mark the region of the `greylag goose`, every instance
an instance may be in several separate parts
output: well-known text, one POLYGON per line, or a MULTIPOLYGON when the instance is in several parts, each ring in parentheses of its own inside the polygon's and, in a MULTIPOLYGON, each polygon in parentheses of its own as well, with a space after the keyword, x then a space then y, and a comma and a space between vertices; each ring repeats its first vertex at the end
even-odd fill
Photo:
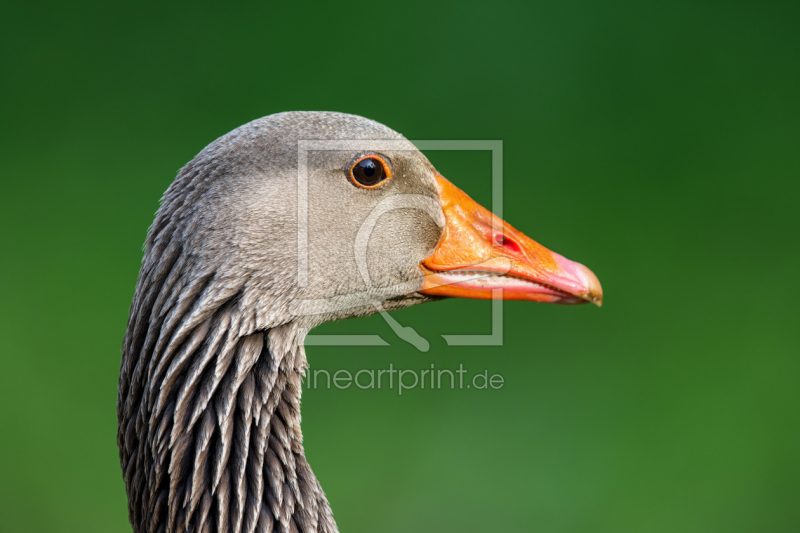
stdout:
POLYGON ((601 285, 589 269, 544 248, 473 201, 436 171, 425 156, 401 135, 374 121, 342 113, 288 112, 257 119, 215 140, 186 165, 168 188, 149 232, 123 344, 117 408, 120 458, 129 504, 129 518, 135 533, 182 532, 336 532, 337 527, 325 495, 304 456, 300 423, 301 381, 307 365, 303 344, 306 331, 324 322, 397 309, 445 297, 490 298, 499 287, 503 298, 563 304, 602 303, 601 285))

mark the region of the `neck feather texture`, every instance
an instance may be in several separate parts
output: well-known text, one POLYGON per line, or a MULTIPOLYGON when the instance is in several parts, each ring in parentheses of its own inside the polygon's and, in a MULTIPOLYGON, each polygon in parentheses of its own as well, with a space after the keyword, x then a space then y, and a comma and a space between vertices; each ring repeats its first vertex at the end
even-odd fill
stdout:
POLYGON ((129 502, 129 517, 135 533, 221 533, 306 532, 335 533, 337 529, 327 500, 304 455, 300 425, 301 380, 307 366, 301 329, 289 323, 264 331, 248 332, 248 320, 241 310, 242 294, 239 286, 219 282, 213 274, 194 276, 184 283, 181 250, 161 250, 161 263, 142 270, 123 347, 118 404, 118 443, 129 502))

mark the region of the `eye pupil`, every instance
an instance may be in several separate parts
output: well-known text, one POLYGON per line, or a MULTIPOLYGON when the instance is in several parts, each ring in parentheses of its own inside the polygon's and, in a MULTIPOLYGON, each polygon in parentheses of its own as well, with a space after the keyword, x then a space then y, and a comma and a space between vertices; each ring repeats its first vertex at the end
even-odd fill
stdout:
POLYGON ((376 169, 373 160, 366 160, 359 164, 363 167, 365 176, 369 177, 373 177, 376 171, 376 169))
POLYGON ((383 180, 385 176, 384 167, 381 161, 374 158, 366 158, 356 163, 352 170, 353 177, 358 184, 367 187, 375 186, 383 180))

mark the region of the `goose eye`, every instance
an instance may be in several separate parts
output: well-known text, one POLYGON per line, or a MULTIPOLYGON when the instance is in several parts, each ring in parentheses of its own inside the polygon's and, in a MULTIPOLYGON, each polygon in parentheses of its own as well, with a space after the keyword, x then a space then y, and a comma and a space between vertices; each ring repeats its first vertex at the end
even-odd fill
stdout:
POLYGON ((357 161, 351 168, 351 177, 355 184, 363 188, 375 188, 381 185, 387 179, 391 177, 391 173, 387 166, 382 159, 376 156, 367 156, 357 161))

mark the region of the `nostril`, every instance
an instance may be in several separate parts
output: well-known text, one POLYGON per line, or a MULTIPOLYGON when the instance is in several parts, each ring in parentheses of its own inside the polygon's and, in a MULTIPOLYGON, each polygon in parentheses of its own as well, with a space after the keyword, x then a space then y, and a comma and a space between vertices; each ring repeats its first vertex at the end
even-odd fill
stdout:
POLYGON ((499 233, 495 235, 495 242, 499 245, 512 251, 519 253, 521 249, 518 243, 504 234, 499 233))

